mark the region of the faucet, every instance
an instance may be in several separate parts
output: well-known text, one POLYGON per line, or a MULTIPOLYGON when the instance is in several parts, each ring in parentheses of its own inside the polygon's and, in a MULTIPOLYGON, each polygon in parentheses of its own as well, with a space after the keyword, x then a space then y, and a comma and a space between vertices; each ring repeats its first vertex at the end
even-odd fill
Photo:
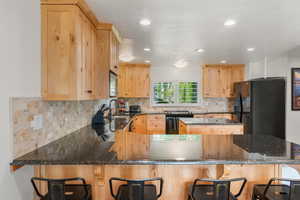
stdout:
MULTIPOLYGON (((109 103, 109 116, 108 114, 109 121, 112 121, 113 114, 112 113, 112 109, 113 111, 112 106, 112 102, 116 102, 117 104, 118 100, 116 99, 111 99, 109 103)), ((116 109, 116 104, 115 107, 116 109)))

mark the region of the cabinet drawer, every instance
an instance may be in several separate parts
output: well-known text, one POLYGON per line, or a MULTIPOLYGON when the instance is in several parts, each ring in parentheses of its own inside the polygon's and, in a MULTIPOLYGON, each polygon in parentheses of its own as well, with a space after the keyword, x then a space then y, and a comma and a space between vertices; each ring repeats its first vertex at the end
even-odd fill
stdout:
POLYGON ((147 117, 149 122, 150 121, 164 121, 165 120, 165 116, 163 115, 149 115, 147 117))

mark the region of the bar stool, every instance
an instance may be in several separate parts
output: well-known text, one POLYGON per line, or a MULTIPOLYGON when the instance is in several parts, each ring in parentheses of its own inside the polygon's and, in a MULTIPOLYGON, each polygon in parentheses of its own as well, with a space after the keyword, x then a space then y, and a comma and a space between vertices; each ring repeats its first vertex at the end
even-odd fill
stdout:
POLYGON ((37 195, 40 199, 41 200, 92 200, 91 193, 91 185, 86 184, 86 181, 82 178, 77 178, 59 179, 55 179, 37 178, 35 177, 31 179, 31 182, 37 195), (46 195, 42 195, 38 190, 36 184, 37 181, 41 182, 42 181, 47 182, 48 184, 48 192, 46 195), (66 182, 70 182, 71 181, 80 181, 83 183, 81 184, 66 184, 66 182))
POLYGON ((199 179, 196 179, 193 184, 193 185, 190 186, 189 197, 188 195, 188 200, 237 200, 237 199, 241 194, 244 188, 247 181, 246 178, 237 178, 233 179, 221 180, 199 179), (236 194, 232 194, 230 191, 230 186, 232 182, 242 182, 239 192, 236 194), (198 184, 199 182, 206 183, 212 183, 210 184, 198 184))
POLYGON ((163 179, 161 178, 155 178, 139 180, 131 180, 120 178, 111 178, 109 181, 111 194, 114 199, 117 200, 157 200, 162 195, 163 185, 163 179), (118 189, 117 194, 114 194, 113 187, 113 181, 123 182, 127 182, 124 184, 120 185, 118 189), (154 184, 145 184, 145 182, 149 182, 150 181, 159 181, 160 185, 160 189, 159 194, 157 194, 156 187, 154 184))
POLYGON ((254 186, 253 191, 252 200, 299 200, 300 198, 300 180, 296 180, 280 178, 273 178, 267 183, 269 184, 258 184, 254 186), (290 183, 290 185, 280 184, 271 184, 275 181, 285 181, 290 183))

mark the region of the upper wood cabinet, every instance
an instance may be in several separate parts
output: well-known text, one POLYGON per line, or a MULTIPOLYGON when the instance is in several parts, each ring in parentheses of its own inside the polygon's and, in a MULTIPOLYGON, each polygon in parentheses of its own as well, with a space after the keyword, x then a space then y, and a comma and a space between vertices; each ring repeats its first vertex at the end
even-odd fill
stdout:
POLYGON ((105 37, 105 44, 106 42, 105 48, 102 49, 102 55, 106 55, 105 56, 108 60, 107 59, 108 65, 110 70, 115 73, 118 74, 119 64, 119 48, 121 41, 121 39, 118 32, 112 24, 111 24, 102 23, 97 25, 97 29, 98 35, 100 35, 103 37, 105 37))
POLYGON ((111 47, 110 62, 110 70, 117 74, 118 74, 119 64, 119 44, 120 44, 118 39, 117 38, 115 34, 111 33, 110 35, 111 35, 110 39, 111 43, 111 47))
POLYGON ((98 23, 97 19, 88 7, 84 0, 41 0, 42 20, 42 96, 44 100, 88 100, 108 98, 109 88, 109 69, 117 73, 118 67, 119 42, 121 41, 118 31, 114 28, 112 24, 98 23))
POLYGON ((150 65, 148 64, 139 64, 121 63, 120 65, 118 79, 118 97, 129 98, 146 98, 150 96, 150 65))
POLYGON ((77 5, 53 5, 48 3, 49 4, 41 4, 42 14, 42 96, 44 100, 88 100, 94 98, 94 89, 93 76, 95 64, 95 56, 96 32, 95 27, 77 5))
POLYGON ((245 68, 245 66, 241 64, 221 64, 219 65, 205 65, 203 68, 203 97, 210 98, 230 98, 234 96, 234 89, 233 87, 235 82, 239 82, 244 80, 245 68))
POLYGON ((97 37, 96 40, 96 58, 95 81, 95 88, 96 98, 109 98, 109 74, 110 70, 118 75, 119 63, 119 46, 121 39, 117 31, 112 24, 105 24, 101 23, 103 24, 98 24, 96 32, 97 37))

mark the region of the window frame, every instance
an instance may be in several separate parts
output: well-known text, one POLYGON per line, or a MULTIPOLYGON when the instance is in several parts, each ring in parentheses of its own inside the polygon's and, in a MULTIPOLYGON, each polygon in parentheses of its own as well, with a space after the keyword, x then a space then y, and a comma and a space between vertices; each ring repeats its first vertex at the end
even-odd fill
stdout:
POLYGON ((152 81, 151 83, 151 87, 150 98, 151 106, 156 107, 183 107, 181 106, 188 107, 196 107, 201 105, 201 91, 200 87, 201 85, 199 80, 178 80, 174 81, 152 81), (166 82, 173 83, 175 86, 175 103, 163 104, 155 103, 154 100, 154 88, 155 84, 161 83, 165 82, 168 83, 166 82), (197 84, 197 103, 179 103, 179 83, 181 83, 182 82, 196 82, 197 84))

